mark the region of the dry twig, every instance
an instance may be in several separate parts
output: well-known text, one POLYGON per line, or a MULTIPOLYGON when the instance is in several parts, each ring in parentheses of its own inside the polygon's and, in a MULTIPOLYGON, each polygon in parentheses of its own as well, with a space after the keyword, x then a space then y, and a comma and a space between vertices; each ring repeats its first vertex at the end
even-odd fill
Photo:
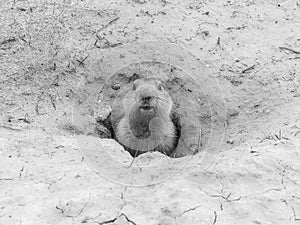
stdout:
POLYGON ((291 52, 295 54, 300 54, 300 51, 297 51, 293 49, 285 47, 279 47, 280 50, 285 50, 291 52))

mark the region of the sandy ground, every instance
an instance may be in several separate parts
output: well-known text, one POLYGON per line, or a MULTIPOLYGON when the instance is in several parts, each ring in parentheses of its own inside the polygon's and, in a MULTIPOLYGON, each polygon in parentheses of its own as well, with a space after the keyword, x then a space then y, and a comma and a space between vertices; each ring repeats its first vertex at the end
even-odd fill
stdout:
MULTIPOLYGON (((300 116, 300 62, 300 1, 195 1, 138 0, 116 1, 1 1, 0 26, 0 108, 1 112, 0 147, 0 224, 129 224, 133 225, 246 224, 300 224, 300 116), (87 163, 78 144, 78 138, 107 146, 126 155, 116 144, 90 136, 72 126, 73 99, 77 96, 77 86, 90 71, 97 60, 104 63, 108 54, 115 54, 116 48, 149 40, 177 44, 208 65, 223 92, 228 117, 226 134, 221 146, 213 155, 213 160, 208 168, 203 169, 205 151, 201 152, 189 159, 184 168, 179 170, 180 159, 161 159, 167 168, 158 167, 149 171, 116 170, 106 165, 107 171, 97 174, 87 163), (159 184, 140 187, 132 187, 137 182, 155 177, 164 179, 159 184), (173 174, 169 180, 165 174, 173 174)), ((133 58, 122 55, 130 64, 133 58)))

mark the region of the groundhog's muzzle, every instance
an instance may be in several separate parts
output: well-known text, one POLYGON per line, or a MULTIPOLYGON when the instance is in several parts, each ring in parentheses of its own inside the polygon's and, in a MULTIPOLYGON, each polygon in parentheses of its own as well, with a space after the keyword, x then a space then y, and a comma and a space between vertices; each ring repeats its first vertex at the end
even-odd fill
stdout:
POLYGON ((141 92, 139 98, 140 105, 140 109, 144 111, 147 110, 151 111, 152 110, 154 109, 155 102, 155 97, 153 92, 154 91, 149 88, 144 88, 141 92))

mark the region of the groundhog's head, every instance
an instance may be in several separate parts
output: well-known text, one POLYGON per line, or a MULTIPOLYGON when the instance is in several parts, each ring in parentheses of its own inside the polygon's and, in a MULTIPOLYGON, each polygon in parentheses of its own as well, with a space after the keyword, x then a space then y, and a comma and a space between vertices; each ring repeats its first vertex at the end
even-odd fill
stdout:
POLYGON ((171 117, 171 113, 173 104, 172 99, 159 80, 155 79, 138 79, 133 82, 130 85, 122 97, 121 95, 122 100, 123 116, 117 126, 117 137, 120 143, 130 149, 144 151, 153 150, 159 146, 164 150, 174 145, 175 129, 171 117))
POLYGON ((151 117, 158 116, 164 118, 165 116, 169 117, 171 112, 172 106, 172 100, 168 93, 163 86, 161 82, 157 79, 136 79, 132 84, 132 88, 129 92, 127 98, 124 99, 124 107, 129 109, 133 113, 134 111, 135 116, 149 118, 147 117, 151 117))

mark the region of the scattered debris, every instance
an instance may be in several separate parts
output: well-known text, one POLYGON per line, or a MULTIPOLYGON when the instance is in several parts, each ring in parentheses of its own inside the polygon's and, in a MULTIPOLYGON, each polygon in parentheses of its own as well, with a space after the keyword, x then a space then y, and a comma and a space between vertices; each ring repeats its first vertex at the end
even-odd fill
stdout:
POLYGON ((76 60, 79 64, 79 66, 83 66, 84 68, 85 63, 84 65, 84 61, 89 57, 89 53, 88 55, 84 57, 84 58, 80 60, 76 59, 76 60))
POLYGON ((24 170, 24 166, 23 165, 19 173, 19 178, 23 177, 22 176, 22 174, 24 170))
POLYGON ((283 140, 289 140, 289 138, 285 137, 282 136, 282 132, 280 129, 279 132, 280 133, 273 135, 269 133, 267 134, 262 128, 262 131, 265 136, 262 140, 261 138, 260 144, 261 143, 265 140, 273 140, 275 142, 275 146, 276 145, 280 143, 284 143, 283 140))
POLYGON ((64 214, 64 210, 58 206, 55 206, 57 210, 60 210, 62 214, 64 214))
POLYGON ((220 45, 220 37, 218 37, 216 45, 220 45))
POLYGON ((80 210, 79 213, 74 217, 78 217, 84 210, 91 199, 91 195, 89 192, 89 196, 87 201, 80 210))
POLYGON ((293 135, 293 136, 297 136, 300 132, 300 130, 298 131, 296 131, 293 135))
POLYGON ((103 49, 116 47, 123 44, 123 43, 120 42, 116 43, 112 43, 108 41, 105 37, 102 37, 97 34, 96 35, 97 39, 96 40, 94 43, 94 46, 97 48, 103 49))
MULTIPOLYGON (((2 45, 6 45, 16 41, 18 40, 14 37, 10 37, 0 42, 0 46, 2 49, 2 45)), ((9 48, 10 47, 6 47, 5 49, 9 48)))
POLYGON ((10 180, 10 181, 14 179, 11 178, 0 178, 1 181, 6 180, 10 180))
POLYGON ((79 135, 85 133, 80 128, 70 123, 67 123, 63 125, 62 129, 69 132, 74 134, 79 135))
POLYGON ((243 70, 242 71, 241 73, 243 74, 250 71, 251 70, 255 68, 255 65, 253 65, 243 70))
MULTIPOLYGON (((58 87, 59 85, 59 77, 57 74, 55 78, 53 81, 50 86, 54 86, 58 87)), ((56 68, 56 64, 54 62, 54 64, 56 68)), ((55 69, 54 68, 54 70, 55 70, 55 69)))
POLYGON ((91 195, 89 192, 89 195, 88 200, 84 203, 82 207, 81 206, 79 207, 77 202, 75 202, 71 200, 63 204, 60 203, 62 202, 60 202, 58 203, 60 204, 55 206, 57 210, 61 211, 64 217, 69 217, 73 219, 78 218, 83 212, 87 206, 91 199, 91 195))
POLYGON ((14 131, 25 131, 22 129, 18 128, 4 125, 1 125, 0 128, 3 128, 14 131))
POLYGON ((119 20, 120 17, 118 17, 114 18, 114 19, 110 21, 96 32, 98 33, 103 30, 107 28, 107 27, 111 25, 118 20, 119 20))
POLYGON ((54 109, 55 111, 56 109, 55 101, 52 95, 50 94, 48 94, 50 98, 52 105, 54 109))
POLYGON ((28 113, 25 113, 23 117, 17 119, 22 121, 29 124, 30 122, 28 113))
POLYGON ((231 79, 230 81, 234 86, 238 86, 243 83, 242 82, 242 81, 234 79, 231 79))
POLYGON ((247 27, 245 25, 241 25, 243 26, 231 27, 225 28, 228 30, 241 30, 247 27))
POLYGON ((134 2, 139 4, 143 4, 147 3, 147 0, 133 0, 134 2))
POLYGON ((58 145, 53 148, 58 148, 56 149, 60 148, 62 148, 66 147, 62 145, 58 145))
POLYGON ((297 51, 290 48, 284 47, 279 47, 280 50, 285 50, 291 52, 295 54, 300 54, 300 51, 297 51))
POLYGON ((214 212, 214 216, 213 225, 216 224, 217 220, 217 214, 215 210, 214 212))
POLYGON ((234 140, 227 140, 226 143, 228 144, 232 144, 230 145, 234 144, 234 140))

